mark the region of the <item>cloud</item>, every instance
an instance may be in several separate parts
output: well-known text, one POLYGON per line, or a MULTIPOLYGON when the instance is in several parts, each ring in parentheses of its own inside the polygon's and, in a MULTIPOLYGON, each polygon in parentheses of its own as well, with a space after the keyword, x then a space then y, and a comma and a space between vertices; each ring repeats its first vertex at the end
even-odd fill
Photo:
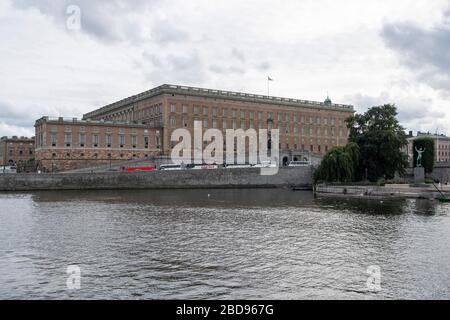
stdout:
POLYGON ((441 21, 431 28, 422 27, 412 22, 404 22, 388 23, 382 27, 381 35, 386 45, 397 53, 398 58, 400 62, 414 72, 418 80, 426 83, 432 87, 450 94, 450 10, 446 10, 441 21))
POLYGON ((232 56, 238 60, 243 63, 246 61, 244 52, 236 48, 232 48, 231 53, 232 56))
MULTIPOLYGON (((375 104, 377 98, 396 102, 401 107, 402 121, 414 126, 413 116, 422 111, 418 106, 408 112, 407 105, 421 105, 423 110, 437 111, 447 105, 437 90, 423 90, 419 93, 391 80, 400 79, 413 83, 422 83, 421 77, 433 82, 435 88, 444 88, 448 83, 448 75, 443 71, 448 64, 444 50, 434 50, 441 38, 446 36, 448 22, 443 18, 439 25, 435 21, 442 16, 443 0, 430 1, 426 0, 376 0, 306 1, 286 0, 282 4, 267 0, 223 1, 198 0, 194 1, 172 0, 96 0, 0 0, 0 36, 2 43, 0 54, 0 98, 9 105, 0 114, 0 122, 22 128, 32 129, 35 119, 43 115, 72 117, 81 115, 101 106, 149 89, 163 83, 171 83, 263 94, 267 94, 267 75, 276 80, 269 85, 271 95, 323 101, 328 90, 333 101, 340 103, 364 104, 363 99, 375 104), (423 51, 418 58, 408 45, 413 40, 400 34, 408 31, 419 36, 423 43, 431 36, 432 56, 423 51), (66 11, 69 4, 78 5, 81 10, 81 31, 68 30, 66 26, 68 15, 66 11), (410 67, 404 58, 400 67, 395 52, 401 57, 411 55, 410 67), (361 92, 361 98, 350 96, 356 92, 361 92), (406 41, 396 45, 395 38, 406 41), (387 97, 380 96, 386 90, 387 97)), ((430 126, 437 126, 441 122, 450 126, 450 113, 438 119, 424 118, 430 126)))
POLYGON ((178 43, 187 41, 189 39, 189 35, 185 32, 174 26, 170 21, 165 20, 159 22, 153 27, 152 32, 152 40, 156 41, 156 42, 161 44, 178 43))
POLYGON ((427 97, 415 96, 408 92, 403 93, 405 94, 393 94, 385 91, 376 96, 372 96, 359 93, 352 95, 346 96, 346 99, 356 106, 357 112, 362 113, 371 107, 387 104, 394 104, 397 108, 399 122, 407 129, 434 131, 436 128, 437 119, 445 119, 446 113, 440 109, 433 106, 433 100, 427 97))
POLYGON ((80 8, 81 18, 81 31, 96 38, 108 41, 137 41, 142 40, 145 36, 145 32, 143 26, 135 18, 134 14, 139 11, 143 12, 157 4, 158 0, 129 0, 125 1, 119 0, 98 0, 94 1, 84 0, 62 0, 58 1, 50 0, 13 0, 14 7, 24 10, 31 9, 37 9, 43 14, 49 16, 54 20, 55 24, 62 28, 66 28, 66 22, 70 15, 67 12, 67 8, 71 5, 75 5, 80 8))
POLYGON ((79 109, 72 109, 65 107, 53 107, 38 105, 33 105, 22 108, 7 102, 0 100, 0 135, 27 135, 29 136, 34 135, 34 128, 35 121, 45 115, 48 116, 63 116, 70 117, 81 113, 79 109))
POLYGON ((154 53, 144 52, 143 55, 144 60, 139 63, 141 68, 146 71, 146 78, 154 84, 157 80, 160 83, 168 83, 175 84, 179 83, 184 84, 192 84, 192 83, 200 85, 205 80, 205 69, 203 61, 197 50, 193 50, 189 53, 185 54, 170 54, 163 56, 154 53))
POLYGON ((6 136, 10 137, 15 136, 20 136, 31 137, 35 136, 34 131, 34 129, 29 127, 23 127, 12 125, 5 123, 0 120, 0 128, 1 136, 6 136))

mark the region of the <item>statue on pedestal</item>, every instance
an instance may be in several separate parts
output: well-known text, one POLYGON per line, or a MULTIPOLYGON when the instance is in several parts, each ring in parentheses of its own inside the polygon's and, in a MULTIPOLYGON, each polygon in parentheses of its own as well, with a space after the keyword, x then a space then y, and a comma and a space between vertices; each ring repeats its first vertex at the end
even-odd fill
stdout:
POLYGON ((418 154, 417 158, 417 162, 416 166, 418 167, 422 167, 422 160, 423 156, 422 155, 426 150, 426 149, 422 147, 423 148, 417 149, 417 147, 415 147, 415 149, 418 154))

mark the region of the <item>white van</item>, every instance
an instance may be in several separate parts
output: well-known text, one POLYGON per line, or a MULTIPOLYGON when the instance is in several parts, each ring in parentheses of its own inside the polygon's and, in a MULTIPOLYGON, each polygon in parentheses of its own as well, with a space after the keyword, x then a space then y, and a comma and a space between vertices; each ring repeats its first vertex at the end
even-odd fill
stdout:
POLYGON ((15 166, 0 166, 0 174, 7 173, 13 173, 13 174, 17 173, 17 167, 15 166))

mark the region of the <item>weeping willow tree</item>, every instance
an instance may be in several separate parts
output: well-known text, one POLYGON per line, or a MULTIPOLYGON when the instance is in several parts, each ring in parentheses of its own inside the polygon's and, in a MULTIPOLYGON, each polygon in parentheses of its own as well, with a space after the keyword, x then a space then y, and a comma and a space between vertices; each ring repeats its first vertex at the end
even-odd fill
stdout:
POLYGON ((359 162, 360 156, 359 146, 355 143, 350 143, 345 146, 335 147, 325 155, 319 167, 316 171, 314 177, 315 181, 338 182, 348 182, 354 180, 356 168, 359 162))

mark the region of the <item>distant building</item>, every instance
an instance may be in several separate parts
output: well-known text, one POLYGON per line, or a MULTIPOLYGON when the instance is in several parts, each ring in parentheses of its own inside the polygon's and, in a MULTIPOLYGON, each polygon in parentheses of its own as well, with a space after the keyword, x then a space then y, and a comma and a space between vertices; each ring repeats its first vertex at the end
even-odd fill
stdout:
POLYGON ((139 122, 133 123, 127 123, 112 121, 85 121, 74 118, 70 119, 44 117, 36 121, 35 127, 36 133, 36 158, 42 171, 62 171, 86 167, 112 164, 133 159, 143 159, 158 155, 160 151, 160 130, 148 126, 139 122))
POLYGON ((21 165, 35 158, 35 148, 34 146, 35 142, 34 138, 20 137, 15 136, 13 137, 2 137, 0 140, 0 165, 21 165))
POLYGON ((414 153, 413 148, 413 141, 418 138, 423 137, 427 137, 432 138, 435 142, 435 163, 441 163, 450 162, 450 137, 442 134, 433 134, 429 132, 419 132, 414 137, 411 131, 407 139, 408 141, 407 154, 411 165, 413 166, 413 157, 414 153))

